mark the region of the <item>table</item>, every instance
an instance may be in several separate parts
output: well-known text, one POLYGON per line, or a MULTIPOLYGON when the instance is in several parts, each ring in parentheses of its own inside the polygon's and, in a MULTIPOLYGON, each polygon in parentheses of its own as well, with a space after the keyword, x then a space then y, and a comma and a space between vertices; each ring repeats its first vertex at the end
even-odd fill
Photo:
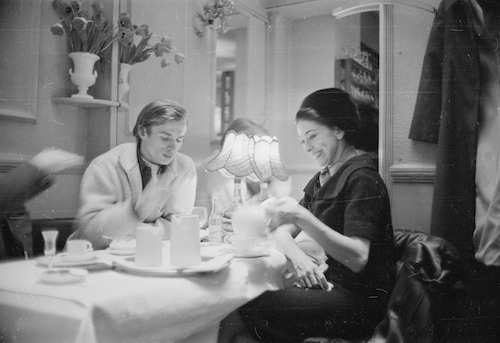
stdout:
MULTIPOLYGON (((38 279, 43 270, 34 260, 0 263, 0 336, 3 342, 46 343, 69 342, 86 343, 103 342, 217 342, 219 322, 231 312, 267 290, 275 290, 283 287, 282 275, 286 266, 286 257, 275 249, 270 249, 270 256, 247 259, 234 258, 229 266, 215 273, 183 277, 153 277, 134 275, 113 269, 91 270, 84 282, 64 285, 45 284, 38 279)), ((205 249, 215 249, 209 246, 202 248, 202 255, 205 249)))

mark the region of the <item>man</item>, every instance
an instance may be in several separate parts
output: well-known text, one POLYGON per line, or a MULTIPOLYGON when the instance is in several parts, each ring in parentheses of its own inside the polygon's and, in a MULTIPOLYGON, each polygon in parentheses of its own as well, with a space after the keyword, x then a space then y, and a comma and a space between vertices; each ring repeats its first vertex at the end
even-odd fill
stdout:
POLYGON ((190 213, 194 204, 196 185, 196 168, 191 158, 178 152, 182 145, 188 126, 187 112, 182 106, 172 101, 158 100, 147 105, 140 113, 133 131, 137 143, 124 143, 97 157, 88 167, 83 177, 81 187, 81 206, 77 216, 78 230, 75 235, 91 241, 95 250, 105 248, 109 245, 109 238, 117 238, 127 235, 133 235, 137 226, 142 223, 150 223, 164 228, 166 237, 170 235, 170 219, 173 214, 190 213))

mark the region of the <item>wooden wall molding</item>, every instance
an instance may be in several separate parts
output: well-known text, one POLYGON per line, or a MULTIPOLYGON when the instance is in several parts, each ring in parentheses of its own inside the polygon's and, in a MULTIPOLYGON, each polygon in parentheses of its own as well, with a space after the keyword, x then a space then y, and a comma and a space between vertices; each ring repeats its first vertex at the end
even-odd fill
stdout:
MULTIPOLYGON (((433 183, 435 176, 435 166, 431 164, 400 164, 398 165, 392 165, 389 169, 390 180, 394 183, 433 183)), ((302 164, 298 165, 286 166, 290 174, 305 175, 313 175, 320 170, 316 165, 302 164)))
POLYGON ((435 175, 435 166, 430 164, 401 164, 399 165, 392 165, 389 169, 390 176, 393 183, 434 183, 435 175))

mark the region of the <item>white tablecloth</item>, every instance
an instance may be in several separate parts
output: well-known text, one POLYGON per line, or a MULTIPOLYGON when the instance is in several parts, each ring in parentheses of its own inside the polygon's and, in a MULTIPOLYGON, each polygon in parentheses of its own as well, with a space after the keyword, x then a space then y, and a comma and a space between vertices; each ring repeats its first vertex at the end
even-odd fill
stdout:
POLYGON ((0 264, 0 336, 3 342, 43 343, 72 342, 92 343, 97 342, 216 342, 219 323, 226 315, 267 290, 275 290, 282 287, 282 277, 287 258, 276 250, 270 249, 271 256, 248 259, 233 259, 229 266, 216 273, 182 277, 156 277, 140 276, 110 269, 90 271, 84 282, 64 285, 54 285, 41 282, 38 277, 45 269, 37 265, 34 260, 9 262, 0 264))

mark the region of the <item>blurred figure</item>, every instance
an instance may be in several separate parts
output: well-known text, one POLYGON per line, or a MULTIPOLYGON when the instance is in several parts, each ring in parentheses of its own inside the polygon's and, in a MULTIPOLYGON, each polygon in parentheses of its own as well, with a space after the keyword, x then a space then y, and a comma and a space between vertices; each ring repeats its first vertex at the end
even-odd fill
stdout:
MULTIPOLYGON (((198 178, 195 205, 206 207, 209 215, 212 209, 212 199, 216 198, 220 207, 218 210, 222 212, 229 208, 233 198, 234 188, 234 179, 226 177, 219 172, 208 172, 205 170, 207 163, 221 152, 217 149, 212 155, 205 159, 197 169, 198 178)), ((241 117, 232 121, 221 139, 220 146, 222 148, 226 136, 229 131, 242 132, 249 136, 269 136, 269 132, 261 125, 249 118, 241 117)), ((241 184, 242 203, 258 202, 260 193, 260 183, 251 181, 247 178, 243 178, 241 184)), ((291 177, 286 181, 281 181, 273 178, 269 183, 268 195, 280 197, 291 193, 291 177)))
POLYGON ((164 228, 164 238, 170 238, 171 216, 175 214, 191 213, 194 203, 196 187, 196 166, 191 158, 179 152, 187 132, 188 124, 188 114, 184 107, 172 101, 166 100, 157 100, 145 106, 139 114, 133 132, 136 139, 136 143, 124 143, 99 156, 92 161, 84 174, 81 185, 81 205, 77 216, 78 230, 71 238, 79 237, 89 240, 95 249, 102 249, 108 247, 110 238, 119 238, 127 235, 134 236, 135 230, 140 223, 148 223, 164 228))
POLYGON ((0 259, 6 258, 27 257, 31 256, 33 252, 32 239, 32 228, 29 214, 26 209, 25 204, 26 202, 51 186, 54 182, 53 174, 72 167, 82 164, 84 160, 81 156, 58 149, 50 148, 46 148, 35 156, 25 164, 8 173, 0 177, 0 259))

